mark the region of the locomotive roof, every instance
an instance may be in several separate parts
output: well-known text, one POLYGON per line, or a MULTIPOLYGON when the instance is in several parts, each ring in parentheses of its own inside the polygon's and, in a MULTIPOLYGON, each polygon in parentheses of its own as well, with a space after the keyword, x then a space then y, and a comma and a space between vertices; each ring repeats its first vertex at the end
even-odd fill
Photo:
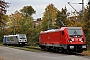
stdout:
POLYGON ((61 29, 53 29, 45 31, 41 31, 40 33, 44 33, 53 32, 57 32, 61 30, 63 30, 67 28, 68 29, 81 29, 81 27, 61 27, 61 29))
POLYGON ((16 35, 3 35, 8 37, 9 36, 18 36, 16 35))
POLYGON ((39 33, 44 33, 53 32, 60 31, 60 29, 50 29, 52 30, 42 31, 39 33))
POLYGON ((7 36, 5 37, 14 36, 24 35, 26 34, 18 34, 14 35, 4 35, 4 37, 7 36))
POLYGON ((72 29, 81 29, 83 27, 61 27, 60 31, 61 30, 64 30, 65 28, 72 29))

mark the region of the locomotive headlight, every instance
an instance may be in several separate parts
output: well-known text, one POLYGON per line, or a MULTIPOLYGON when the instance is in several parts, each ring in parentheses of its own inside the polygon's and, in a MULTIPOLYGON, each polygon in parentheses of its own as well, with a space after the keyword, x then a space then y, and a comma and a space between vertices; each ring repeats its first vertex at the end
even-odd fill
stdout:
POLYGON ((72 42, 71 38, 69 41, 70 42, 72 42))
POLYGON ((70 46, 70 49, 74 49, 74 46, 70 46))
POLYGON ((74 40, 74 38, 72 38, 68 41, 73 42, 74 40))
POLYGON ((82 45, 82 48, 86 48, 86 45, 82 45))
POLYGON ((79 41, 84 42, 84 39, 82 38, 80 38, 79 41))
POLYGON ((70 39, 73 41, 74 41, 74 38, 70 39))
POLYGON ((22 44, 21 42, 20 44, 22 44))

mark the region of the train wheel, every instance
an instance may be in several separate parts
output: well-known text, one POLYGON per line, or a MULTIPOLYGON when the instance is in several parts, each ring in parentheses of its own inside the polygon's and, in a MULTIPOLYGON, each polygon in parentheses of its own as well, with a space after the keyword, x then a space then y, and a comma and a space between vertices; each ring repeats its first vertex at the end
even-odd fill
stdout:
POLYGON ((56 50, 54 51, 59 52, 59 49, 57 48, 54 49, 56 50))
POLYGON ((66 49, 63 49, 62 47, 61 53, 65 53, 64 54, 66 53, 66 49))

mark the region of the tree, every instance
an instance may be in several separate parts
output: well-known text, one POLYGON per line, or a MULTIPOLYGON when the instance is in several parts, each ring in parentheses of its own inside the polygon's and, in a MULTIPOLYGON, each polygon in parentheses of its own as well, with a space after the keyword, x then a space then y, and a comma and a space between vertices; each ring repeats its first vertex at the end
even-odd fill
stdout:
POLYGON ((33 13, 34 15, 36 11, 34 10, 32 6, 24 6, 23 9, 20 10, 23 15, 27 17, 28 16, 32 16, 33 13))
POLYGON ((56 16, 57 16, 57 12, 59 11, 56 7, 55 8, 53 4, 49 4, 45 9, 44 15, 42 21, 43 19, 42 26, 42 30, 46 30, 52 28, 54 28, 56 16))
POLYGON ((4 31, 4 26, 6 22, 6 16, 8 15, 5 15, 7 11, 6 8, 10 7, 7 5, 10 3, 3 1, 5 0, 0 0, 0 35, 1 33, 0 38, 0 43, 3 39, 3 35, 5 34, 4 31))
POLYGON ((4 15, 5 15, 7 11, 6 8, 10 7, 7 5, 10 3, 3 1, 5 0, 0 0, 0 24, 3 23, 4 25, 4 15))
POLYGON ((34 26, 33 26, 33 17, 31 16, 37 12, 33 8, 32 6, 25 6, 20 10, 20 12, 23 15, 23 19, 25 20, 22 23, 23 25, 21 30, 23 30, 25 32, 25 29, 27 29, 27 28, 31 29, 31 28, 33 28, 34 26), (26 24, 24 25, 24 24, 26 24), (25 26, 25 27, 24 26, 25 26), (23 27, 24 27, 24 28, 23 27))
POLYGON ((59 27, 63 26, 64 23, 65 25, 65 21, 67 17, 67 11, 66 7, 61 9, 63 10, 61 11, 59 11, 57 15, 56 21, 56 25, 59 27))
POLYGON ((89 38, 90 40, 90 33, 89 35, 90 31, 90 7, 86 6, 88 7, 85 9, 84 15, 82 21, 81 19, 82 26, 84 29, 87 39, 87 41, 90 41, 89 38))
POLYGON ((89 27, 90 28, 89 22, 90 24, 90 17, 89 19, 90 13, 90 9, 87 5, 87 8, 85 10, 84 15, 81 21, 82 25, 82 26, 86 31, 89 27))
POLYGON ((81 26, 81 22, 80 22, 73 20, 66 20, 65 23, 67 26, 72 27, 80 27, 81 26))
POLYGON ((33 24, 31 20, 32 18, 33 17, 29 17, 25 18, 22 13, 18 12, 20 11, 15 11, 15 13, 10 15, 8 21, 7 20, 7 25, 9 28, 8 27, 9 31, 8 29, 9 35, 11 31, 11 34, 13 31, 13 34, 19 33, 23 33, 27 34, 30 27, 31 28, 32 28, 32 24, 33 24))
POLYGON ((22 14, 18 11, 15 11, 15 13, 10 15, 7 22, 7 26, 10 28, 7 29, 9 34, 14 34, 19 33, 21 24, 23 18, 22 14))

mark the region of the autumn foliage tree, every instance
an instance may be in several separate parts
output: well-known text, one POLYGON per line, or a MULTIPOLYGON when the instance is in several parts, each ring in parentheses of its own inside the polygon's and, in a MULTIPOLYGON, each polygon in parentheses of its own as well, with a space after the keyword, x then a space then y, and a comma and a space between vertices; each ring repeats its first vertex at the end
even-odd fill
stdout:
POLYGON ((81 25, 84 29, 85 34, 87 39, 87 43, 89 47, 90 50, 90 7, 88 5, 87 8, 85 10, 83 18, 81 22, 81 25))
POLYGON ((27 16, 31 16, 37 12, 32 8, 34 7, 31 6, 25 6, 20 10, 23 15, 27 17, 27 16))
POLYGON ((58 12, 56 20, 56 25, 59 27, 61 27, 65 25, 65 21, 67 20, 67 11, 66 7, 64 8, 62 8, 62 10, 58 12))
POLYGON ((4 23, 4 17, 3 17, 6 13, 7 12, 6 8, 10 7, 7 5, 10 3, 3 1, 5 0, 0 0, 0 24, 3 23, 4 23))
POLYGON ((42 23, 42 30, 45 30, 50 29, 55 27, 55 21, 57 14, 59 10, 52 4, 49 4, 45 9, 45 10, 42 20, 43 20, 42 23))
POLYGON ((4 33, 3 34, 4 30, 4 26, 6 22, 6 17, 8 16, 5 15, 7 11, 7 8, 10 6, 8 4, 10 3, 3 1, 5 0, 0 0, 0 42, 2 42, 3 38, 2 40, 4 33))

